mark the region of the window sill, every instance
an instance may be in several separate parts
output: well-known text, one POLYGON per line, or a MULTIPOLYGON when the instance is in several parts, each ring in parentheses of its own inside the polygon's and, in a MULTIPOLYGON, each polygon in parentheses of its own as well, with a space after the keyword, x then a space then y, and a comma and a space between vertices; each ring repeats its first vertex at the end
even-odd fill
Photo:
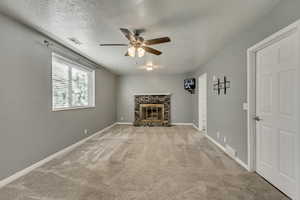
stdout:
POLYGON ((53 108, 52 110, 53 112, 66 111, 74 110, 89 109, 94 109, 97 107, 95 106, 88 106, 84 107, 76 107, 62 108, 56 108, 58 109, 53 108))

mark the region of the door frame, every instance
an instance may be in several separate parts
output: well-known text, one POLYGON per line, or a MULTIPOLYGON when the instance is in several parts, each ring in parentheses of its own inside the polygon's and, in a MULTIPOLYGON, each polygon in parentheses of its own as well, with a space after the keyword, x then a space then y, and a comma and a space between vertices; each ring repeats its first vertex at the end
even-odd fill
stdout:
POLYGON ((201 74, 198 78, 198 127, 201 131, 200 126, 200 113, 201 115, 200 110, 200 79, 201 79, 205 78, 206 86, 205 85, 206 89, 205 88, 206 92, 205 90, 206 102, 205 100, 206 104, 205 102, 206 106, 205 104, 206 107, 206 114, 205 127, 206 129, 204 133, 205 135, 207 132, 207 128, 208 130, 207 125, 207 96, 208 92, 207 92, 208 90, 207 73, 205 73, 201 74))
MULTIPOLYGON (((247 119, 247 126, 248 154, 248 170, 252 172, 256 172, 256 123, 253 119, 256 114, 256 53, 260 50, 268 46, 273 44, 282 39, 292 34, 298 34, 298 66, 300 70, 300 19, 294 23, 272 35, 255 45, 251 47, 247 50, 247 102, 248 106, 247 119)), ((296 136, 297 143, 296 144, 296 162, 298 166, 296 169, 296 180, 297 184, 296 199, 300 200, 300 130, 300 121, 297 126, 298 133, 296 136)), ((297 118, 300 119, 300 106, 297 104, 297 118)), ((298 74, 298 85, 300 85, 300 74, 298 74)), ((298 94, 298 100, 300 97, 298 94)))

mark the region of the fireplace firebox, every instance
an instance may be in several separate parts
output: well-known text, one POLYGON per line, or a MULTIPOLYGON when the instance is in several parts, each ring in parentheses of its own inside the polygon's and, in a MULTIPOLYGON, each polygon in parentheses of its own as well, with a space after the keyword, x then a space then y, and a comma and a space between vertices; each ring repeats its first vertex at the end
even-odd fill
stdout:
POLYGON ((159 122, 163 123, 164 119, 164 105, 162 104, 140 104, 140 120, 143 122, 159 122))

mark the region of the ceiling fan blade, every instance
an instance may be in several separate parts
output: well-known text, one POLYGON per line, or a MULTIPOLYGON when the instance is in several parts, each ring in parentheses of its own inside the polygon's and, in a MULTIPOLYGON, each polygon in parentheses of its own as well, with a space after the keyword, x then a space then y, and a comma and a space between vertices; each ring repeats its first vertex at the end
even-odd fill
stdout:
POLYGON ((161 37, 163 38, 159 38, 148 40, 147 40, 143 43, 147 45, 152 45, 164 43, 169 42, 171 41, 169 37, 161 37))
POLYGON ((128 44, 100 44, 100 46, 128 46, 128 44))
POLYGON ((142 46, 142 47, 146 52, 151 53, 156 55, 160 55, 163 53, 153 48, 145 46, 142 46))
POLYGON ((132 32, 131 33, 128 29, 124 28, 120 28, 121 31, 126 38, 130 41, 134 41, 135 39, 135 38, 132 32))

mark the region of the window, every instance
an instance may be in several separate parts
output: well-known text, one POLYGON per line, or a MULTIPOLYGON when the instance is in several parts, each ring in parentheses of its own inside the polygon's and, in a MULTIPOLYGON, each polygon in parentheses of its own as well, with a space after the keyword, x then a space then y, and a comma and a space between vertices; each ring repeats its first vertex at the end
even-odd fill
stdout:
POLYGON ((94 83, 95 81, 94 75, 95 71, 89 68, 70 60, 56 54, 52 54, 52 102, 54 111, 81 108, 95 107, 94 83))

